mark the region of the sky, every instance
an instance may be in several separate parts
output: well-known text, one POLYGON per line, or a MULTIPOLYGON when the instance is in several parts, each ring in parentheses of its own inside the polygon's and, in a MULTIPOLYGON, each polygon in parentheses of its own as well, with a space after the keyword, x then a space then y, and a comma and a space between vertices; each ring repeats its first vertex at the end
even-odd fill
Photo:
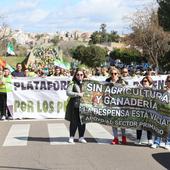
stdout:
POLYGON ((133 14, 137 9, 141 9, 147 6, 152 4, 155 0, 0 0, 0 16, 4 16, 0 19, 1 25, 3 21, 13 29, 20 29, 25 32, 38 32, 36 33, 52 32, 73 31, 77 30, 87 32, 91 32, 98 31, 102 23, 106 24, 108 32, 113 30, 118 32, 120 34, 124 34, 129 32, 129 23, 125 18, 128 16, 133 14))

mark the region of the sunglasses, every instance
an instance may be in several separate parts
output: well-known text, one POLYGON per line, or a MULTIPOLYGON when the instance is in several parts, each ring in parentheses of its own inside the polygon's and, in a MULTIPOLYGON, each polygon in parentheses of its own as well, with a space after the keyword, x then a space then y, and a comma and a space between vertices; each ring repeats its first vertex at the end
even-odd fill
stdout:
POLYGON ((76 74, 76 76, 83 76, 83 74, 76 74))
POLYGON ((117 75, 119 73, 111 73, 111 75, 117 75))

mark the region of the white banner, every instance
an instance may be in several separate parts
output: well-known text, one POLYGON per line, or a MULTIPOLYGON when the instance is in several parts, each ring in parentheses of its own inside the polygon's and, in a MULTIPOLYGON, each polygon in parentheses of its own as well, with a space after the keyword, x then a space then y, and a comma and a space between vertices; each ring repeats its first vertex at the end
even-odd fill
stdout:
MULTIPOLYGON (((159 89, 160 89, 164 88, 165 84, 165 82, 167 75, 160 75, 156 76, 151 76, 151 77, 153 80, 153 84, 154 88, 159 89)), ((139 85, 141 80, 142 80, 144 76, 137 76, 133 77, 127 77, 123 78, 125 77, 122 78, 127 82, 129 86, 137 86, 139 85)), ((94 76, 90 79, 100 81, 105 81, 107 77, 101 76, 94 76)))
POLYGON ((46 118, 64 118, 65 114, 65 105, 66 107, 68 96, 67 98, 66 92, 67 86, 70 80, 70 78, 66 77, 57 77, 39 78, 35 78, 28 77, 24 78, 14 78, 13 81, 13 92, 8 94, 8 106, 12 115, 14 119, 21 118, 35 118, 39 119, 46 118))
MULTIPOLYGON (((35 118, 39 119, 48 118, 64 118, 65 114, 65 110, 67 102, 68 96, 67 98, 66 92, 67 86, 72 77, 58 77, 36 78, 29 77, 19 78, 19 77, 13 79, 13 89, 12 93, 8 93, 7 104, 8 102, 8 107, 14 119, 21 118, 35 118)), ((167 75, 163 75, 159 76, 154 76, 152 77, 154 81, 154 87, 160 89, 164 87, 167 75)), ((134 86, 139 84, 143 77, 129 77, 124 80, 127 81, 129 86, 134 86)), ((92 77, 92 79, 101 81, 105 81, 106 77, 92 77)))

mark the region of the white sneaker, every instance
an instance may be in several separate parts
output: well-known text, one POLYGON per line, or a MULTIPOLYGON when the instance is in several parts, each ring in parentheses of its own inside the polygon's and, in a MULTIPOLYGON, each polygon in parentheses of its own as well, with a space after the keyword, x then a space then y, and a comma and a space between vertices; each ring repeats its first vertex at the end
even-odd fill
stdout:
POLYGON ((82 136, 80 139, 79 137, 79 142, 82 143, 86 144, 87 142, 82 136))
POLYGON ((165 149, 168 149, 170 152, 170 145, 168 143, 166 146, 165 144, 165 149))
POLYGON ((155 149, 158 148, 158 144, 153 144, 152 143, 151 148, 155 149))
POLYGON ((153 141, 152 140, 148 140, 148 145, 152 145, 153 143, 153 141))
POLYGON ((3 115, 1 118, 1 120, 5 120, 7 118, 3 115))
POLYGON ((7 117, 7 120, 13 120, 13 118, 14 117, 11 116, 7 117))
POLYGON ((141 145, 141 143, 142 145, 141 140, 137 139, 134 143, 134 144, 139 145, 141 145))
POLYGON ((75 144, 74 139, 74 137, 70 137, 68 142, 72 144, 75 144))
POLYGON ((160 144, 160 148, 161 147, 165 148, 166 146, 165 142, 161 142, 160 144))

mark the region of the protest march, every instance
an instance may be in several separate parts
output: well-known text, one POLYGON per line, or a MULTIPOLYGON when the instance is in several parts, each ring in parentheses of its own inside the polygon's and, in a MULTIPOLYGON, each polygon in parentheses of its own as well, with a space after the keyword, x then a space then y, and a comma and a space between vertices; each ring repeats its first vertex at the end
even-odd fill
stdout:
MULTIPOLYGON (((95 76, 90 80, 85 81, 83 87, 84 95, 81 101, 80 106, 81 119, 83 123, 94 122, 105 124, 111 126, 130 128, 150 130, 154 133, 160 136, 167 136, 170 118, 170 111, 169 94, 164 90, 158 89, 156 90, 138 87, 136 84, 141 81, 141 77, 133 79, 129 78, 125 78, 129 85, 126 86, 114 85, 104 82, 104 77, 99 77, 95 80, 95 76)), ((24 78, 18 77, 13 79, 13 89, 11 93, 8 93, 8 107, 14 119, 34 118, 38 119, 51 118, 64 118, 68 99, 66 92, 67 87, 72 78, 70 77, 57 77, 35 78, 30 77, 24 78)), ((160 76, 154 76, 154 81, 155 87, 163 87, 165 82, 166 75, 162 75, 160 76)))

